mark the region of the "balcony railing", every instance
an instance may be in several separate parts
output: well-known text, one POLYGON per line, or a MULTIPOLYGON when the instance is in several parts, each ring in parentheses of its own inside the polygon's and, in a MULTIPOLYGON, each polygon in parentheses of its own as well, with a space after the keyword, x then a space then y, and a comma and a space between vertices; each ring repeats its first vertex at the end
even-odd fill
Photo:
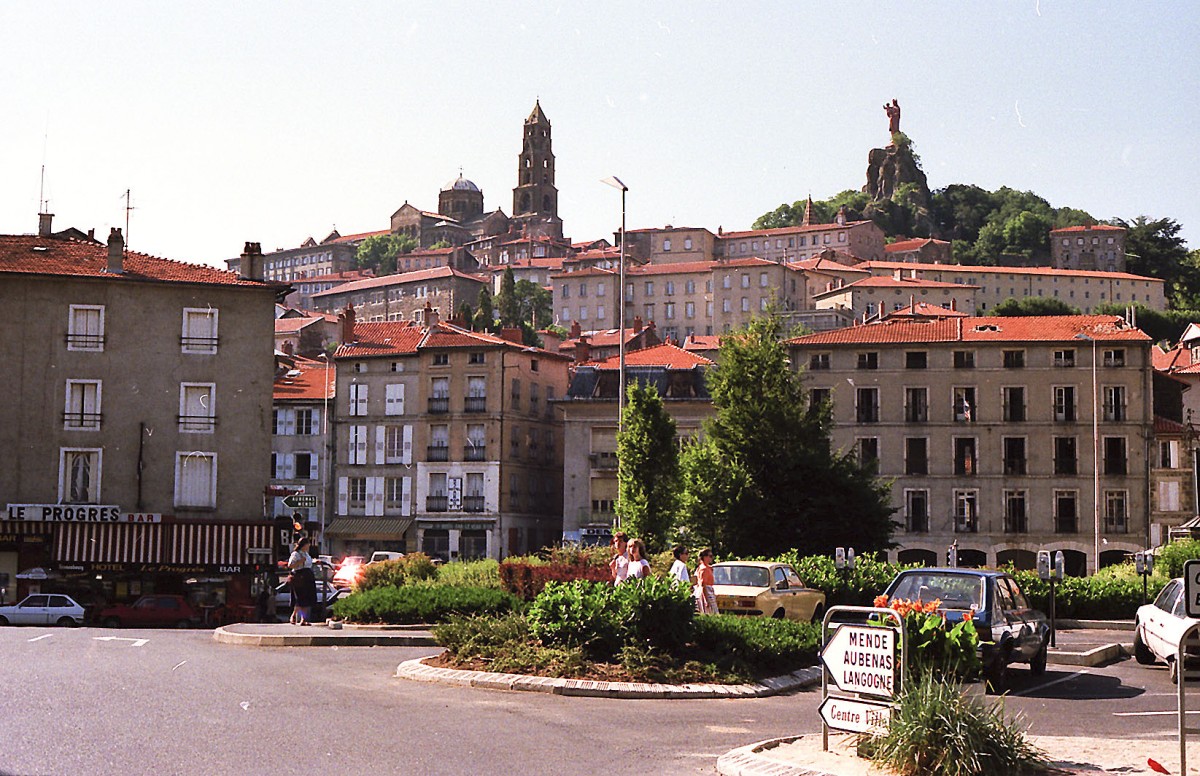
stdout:
POLYGON ((477 397, 469 396, 464 399, 464 412, 473 413, 481 413, 486 411, 486 397, 477 397))
POLYGON ((1004 519, 1004 533, 1028 533, 1028 523, 1027 516, 1023 515, 1007 515, 1004 519))
POLYGON ((92 413, 77 411, 70 411, 64 413, 63 417, 64 421, 64 428, 71 430, 96 430, 101 428, 102 417, 102 413, 92 413))
POLYGON ((485 511, 485 496, 464 496, 462 499, 462 507, 464 512, 481 513, 485 511))
POLYGON ((448 447, 444 445, 432 445, 427 447, 427 461, 432 462, 446 462, 449 460, 448 447))
POLYGON ((592 468, 607 470, 614 470, 618 468, 618 461, 616 452, 601 452, 590 454, 589 458, 592 468))
POLYGON ((464 449, 464 461, 473 462, 478 462, 487 460, 487 453, 485 445, 472 445, 468 444, 464 449))
POLYGON ((1076 516, 1055 516, 1055 533, 1073 534, 1078 532, 1078 521, 1076 516))
POLYGON ((66 338, 66 343, 70 346, 82 349, 91 349, 102 350, 105 343, 105 336, 100 334, 67 333, 66 338))
POLYGON ((426 501, 426 512, 448 512, 448 497, 443 495, 439 496, 427 496, 426 501))
POLYGON ((428 412, 431 414, 444 414, 449 412, 449 397, 433 397, 428 400, 428 412))
POLYGON ((206 415, 202 416, 190 415, 178 415, 178 430, 182 432, 211 432, 215 430, 216 420, 216 416, 206 415))

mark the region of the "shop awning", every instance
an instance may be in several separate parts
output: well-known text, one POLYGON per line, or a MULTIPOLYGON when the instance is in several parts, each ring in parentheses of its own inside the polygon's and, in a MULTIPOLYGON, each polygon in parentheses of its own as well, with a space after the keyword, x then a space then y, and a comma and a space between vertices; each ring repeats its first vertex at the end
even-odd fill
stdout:
POLYGON ((337 518, 326 528, 325 535, 329 537, 376 539, 402 539, 413 523, 413 519, 365 518, 337 518))
POLYGON ((62 563, 119 563, 168 564, 188 566, 242 566, 271 562, 271 550, 274 541, 273 526, 269 524, 227 523, 170 523, 148 524, 116 523, 66 523, 58 526, 55 544, 55 561, 62 563))

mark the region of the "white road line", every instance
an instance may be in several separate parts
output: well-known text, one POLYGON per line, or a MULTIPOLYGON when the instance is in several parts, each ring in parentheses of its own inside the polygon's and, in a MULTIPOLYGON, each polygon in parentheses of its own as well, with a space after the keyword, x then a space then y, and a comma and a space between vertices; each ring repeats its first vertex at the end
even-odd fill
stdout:
MULTIPOLYGON (((1170 711, 1157 711, 1135 712, 1116 712, 1112 713, 1113 716, 1122 717, 1138 717, 1161 716, 1178 716, 1178 710, 1172 710, 1170 711)), ((1189 710, 1185 714, 1200 714, 1200 710, 1189 710)))
POLYGON ((34 642, 51 637, 54 634, 45 634, 26 640, 30 642, 34 642))
POLYGON ((1049 682, 1029 688, 1023 691, 1011 694, 1015 697, 1028 695, 1030 693, 1048 688, 1075 678, 1079 676, 1090 674, 1090 670, 1081 670, 1059 678, 1049 682))
POLYGON ((93 637, 94 640, 111 641, 125 641, 132 642, 131 646, 136 647, 142 646, 148 642, 148 639, 139 639, 122 637, 108 636, 103 637, 93 637))

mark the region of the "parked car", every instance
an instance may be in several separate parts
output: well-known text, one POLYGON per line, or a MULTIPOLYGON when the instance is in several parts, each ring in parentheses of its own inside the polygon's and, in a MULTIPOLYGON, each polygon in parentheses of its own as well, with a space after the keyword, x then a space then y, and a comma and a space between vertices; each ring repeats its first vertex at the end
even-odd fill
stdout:
MULTIPOLYGON (((341 596, 344 591, 330 583, 322 581, 316 583, 318 606, 325 606, 331 605, 341 596)), ((284 586, 275 593, 277 617, 282 621, 287 619, 291 612, 292 606, 291 592, 288 587, 284 586)))
POLYGON ((336 586, 346 588, 353 587, 357 582, 360 577, 365 558, 362 556, 346 556, 338 565, 331 582, 336 586))
POLYGON ((986 676, 993 687, 1003 687, 1009 664, 1026 662, 1035 676, 1045 673, 1050 630, 1048 619, 1043 613, 1030 607, 1017 582, 1008 574, 1000 571, 956 568, 924 568, 901 571, 884 592, 889 600, 902 599, 927 602, 940 601, 939 610, 951 624, 961 621, 970 610, 980 641, 980 656, 986 676))
POLYGON ((69 627, 83 625, 85 618, 85 608, 69 596, 58 594, 31 594, 17 604, 6 606, 0 606, 0 625, 55 625, 69 627))
POLYGON ((376 551, 372 553, 370 560, 367 563, 367 565, 386 561, 399 560, 404 558, 404 553, 391 551, 376 551))
MULTIPOLYGON (((1134 657, 1139 664, 1148 665, 1160 661, 1167 663, 1172 683, 1178 682, 1178 671, 1177 658, 1180 641, 1185 631, 1200 620, 1186 616, 1184 594, 1184 584, 1182 578, 1171 579, 1152 603, 1144 605, 1137 610, 1135 617, 1134 644, 1134 657)), ((1189 653, 1188 667, 1192 667, 1191 653, 1189 653)), ((1196 659, 1200 663, 1200 654, 1196 659)))
POLYGON ((131 605, 121 604, 107 607, 98 614, 97 619, 104 627, 167 627, 188 628, 200 622, 203 618, 182 595, 155 594, 143 596, 131 605))
POLYGON ((718 562, 713 569, 718 611, 723 614, 761 616, 805 622, 821 622, 825 609, 825 596, 823 592, 805 586, 791 566, 783 563, 752 561, 718 562))

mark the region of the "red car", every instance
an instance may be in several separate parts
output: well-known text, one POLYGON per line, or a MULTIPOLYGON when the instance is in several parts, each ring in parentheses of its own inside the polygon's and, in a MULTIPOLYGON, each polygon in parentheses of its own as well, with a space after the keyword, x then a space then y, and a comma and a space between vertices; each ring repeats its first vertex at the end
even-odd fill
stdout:
POLYGON ((108 607, 101 611, 96 619, 105 627, 170 627, 184 628, 191 627, 201 620, 199 613, 181 595, 148 595, 140 597, 133 605, 121 604, 108 607))

